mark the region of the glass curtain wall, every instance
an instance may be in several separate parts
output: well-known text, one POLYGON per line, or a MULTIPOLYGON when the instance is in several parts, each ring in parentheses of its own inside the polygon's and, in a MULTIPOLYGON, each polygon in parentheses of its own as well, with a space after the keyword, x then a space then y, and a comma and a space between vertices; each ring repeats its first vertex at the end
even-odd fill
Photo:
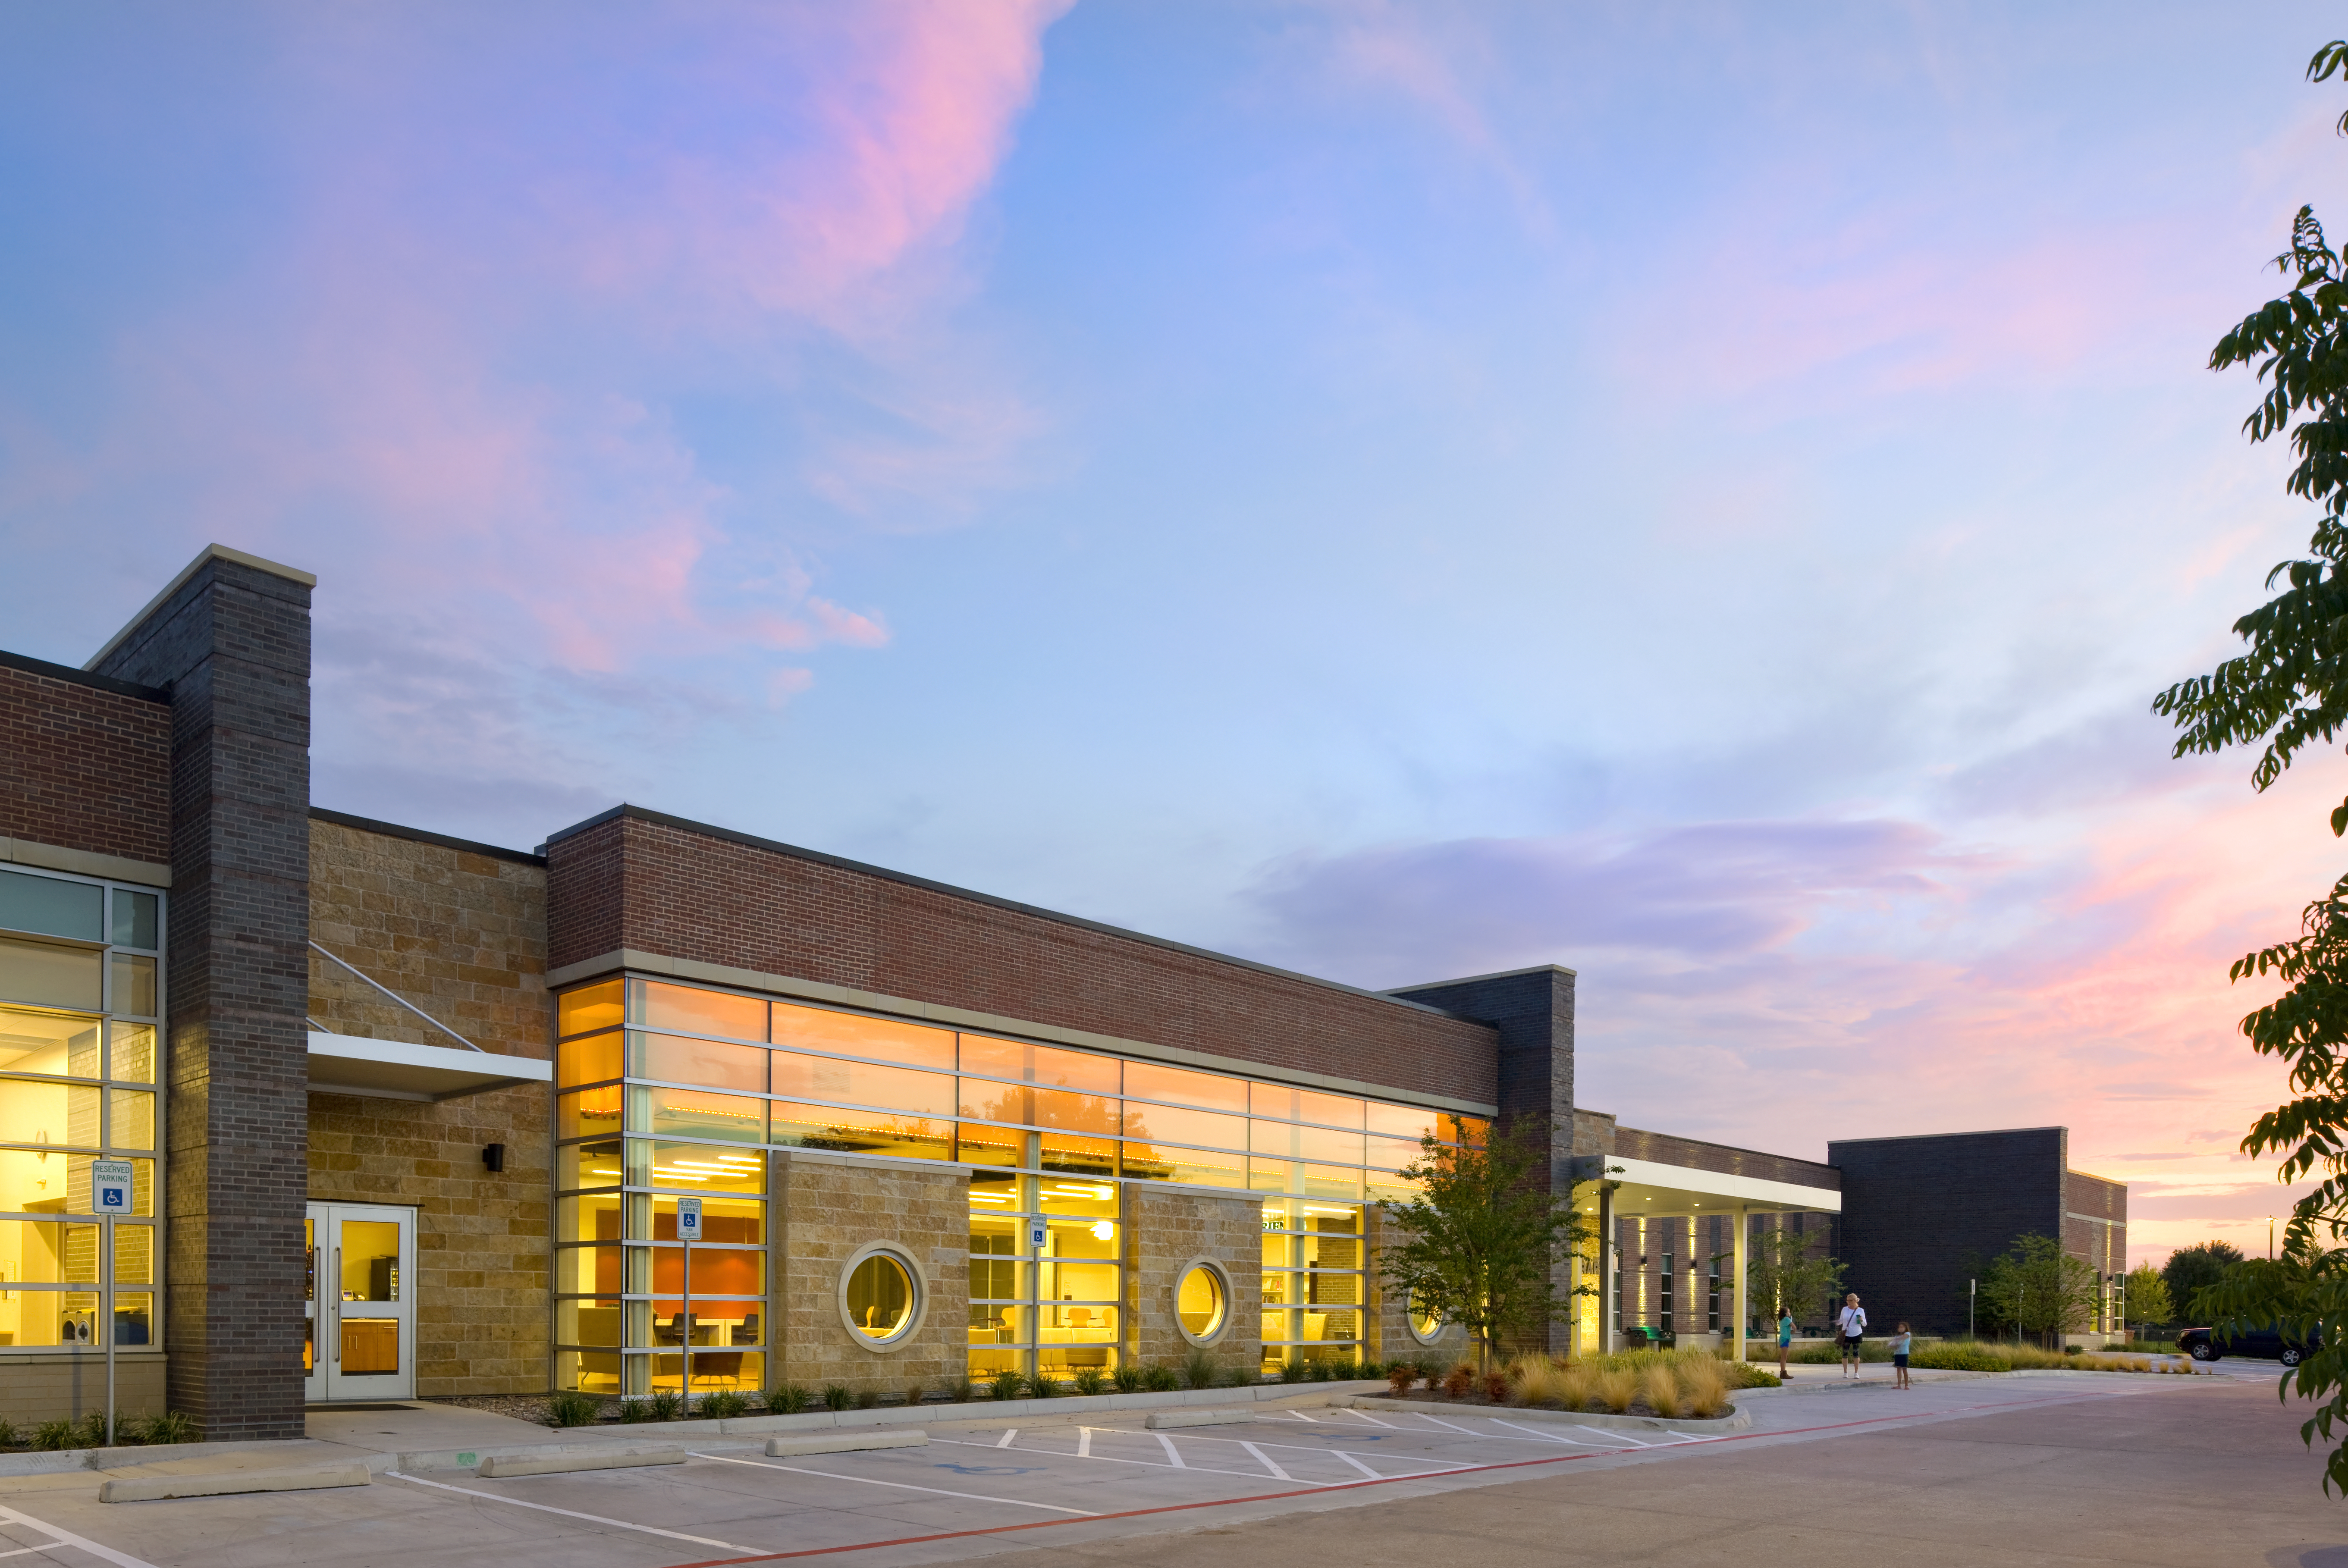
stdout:
POLYGON ((158 1160, 162 1120, 158 1105, 158 1033, 162 1005, 162 895, 94 880, 10 869, 0 872, 0 1354, 118 1346, 152 1349, 160 1344, 158 1160), (101 1159, 129 1160, 134 1175, 130 1215, 117 1215, 111 1266, 100 1255, 104 1230, 93 1205, 92 1162, 101 1159))
POLYGON ((1418 1156, 1420 1134, 1480 1138, 1482 1123, 1437 1112, 899 1020, 638 978, 570 991, 559 1000, 556 1322, 558 1387, 633 1393, 682 1386, 676 1334, 694 1334, 694 1389, 759 1383, 767 1343, 754 1298, 766 1290, 765 1154, 772 1149, 825 1150, 971 1165, 969 1367, 976 1378, 1007 1370, 1055 1377, 1116 1367, 1122 1337, 1124 1191, 1137 1184, 1170 1181, 1262 1196, 1265 1361, 1357 1358, 1365 1351, 1364 1202, 1407 1195, 1397 1171, 1418 1156), (674 1249, 674 1197, 697 1192, 733 1218, 727 1270, 704 1280, 705 1242, 695 1248, 689 1309, 674 1249))

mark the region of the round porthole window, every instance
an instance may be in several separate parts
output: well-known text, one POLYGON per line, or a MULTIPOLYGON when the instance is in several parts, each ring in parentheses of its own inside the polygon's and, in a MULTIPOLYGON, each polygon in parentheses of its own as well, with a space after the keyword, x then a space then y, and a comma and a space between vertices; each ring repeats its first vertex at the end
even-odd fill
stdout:
POLYGON ((1422 1344, 1432 1345, 1442 1336, 1446 1325, 1439 1315, 1423 1309, 1414 1295, 1406 1305, 1406 1324, 1413 1337, 1422 1344))
POLYGON ((1228 1280, 1220 1266, 1203 1259, 1187 1265, 1179 1277, 1175 1292, 1176 1321, 1184 1337, 1196 1344, 1209 1344, 1222 1335, 1231 1315, 1231 1291, 1228 1280))
POLYGON ((868 1346, 879 1347, 902 1341, 918 1325, 924 1303, 921 1275, 910 1258, 893 1248, 876 1244, 860 1250, 843 1270, 839 1304, 844 1321, 858 1339, 868 1346))

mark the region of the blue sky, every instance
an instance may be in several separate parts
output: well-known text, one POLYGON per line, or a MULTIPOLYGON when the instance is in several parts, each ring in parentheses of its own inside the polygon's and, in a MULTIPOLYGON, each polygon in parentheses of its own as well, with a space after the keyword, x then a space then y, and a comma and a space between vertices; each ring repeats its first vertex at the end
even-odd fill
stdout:
POLYGON ((0 522, 13 564, 5 645, 77 664, 208 539, 317 571, 319 803, 517 845, 622 799, 1375 986, 1554 960, 1581 973, 1582 1099, 1631 1121, 1817 1157, 1828 1137, 2065 1122, 2078 1165, 2134 1182, 2139 1254, 2211 1233, 2261 1240, 2274 1190, 2230 1148, 2281 1083, 2236 1039, 2225 962, 2278 934, 2338 871, 2336 758, 2253 799, 2244 758, 2172 763, 2150 694, 2208 664, 2310 521, 2237 431, 2250 386, 2201 368, 2224 326, 2269 295, 2291 211, 2343 193, 2342 94, 2299 75, 2335 24, 2314 6, 1632 6, 1014 4, 474 7, 25 10, 0 20, 0 522))

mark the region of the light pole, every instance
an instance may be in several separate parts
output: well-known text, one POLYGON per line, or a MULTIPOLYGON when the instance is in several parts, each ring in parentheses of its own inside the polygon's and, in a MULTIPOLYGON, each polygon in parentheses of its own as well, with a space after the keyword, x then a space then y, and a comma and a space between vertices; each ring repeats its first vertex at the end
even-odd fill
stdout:
POLYGON ((1977 1279, 1968 1279, 1968 1340, 1975 1338, 1975 1310, 1977 1292, 1977 1279))
POLYGON ((2274 1216, 2271 1214, 2266 1218, 2269 1227, 2269 1260, 2271 1261, 2274 1255, 2274 1216))

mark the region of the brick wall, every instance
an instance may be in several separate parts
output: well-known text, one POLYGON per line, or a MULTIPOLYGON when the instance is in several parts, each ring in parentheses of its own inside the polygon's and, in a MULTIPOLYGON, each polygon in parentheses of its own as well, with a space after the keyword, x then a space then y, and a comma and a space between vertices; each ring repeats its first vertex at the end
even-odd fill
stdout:
POLYGON ((0 837, 165 865, 170 859, 170 708, 160 691, 13 656, 0 670, 0 837))
MULTIPOLYGON (((309 1195, 313 1201, 398 1204, 417 1207, 417 1393, 426 1396, 537 1392, 548 1387, 551 1110, 545 1088, 527 1086, 436 1103, 323 1095, 310 1096, 309 1195), (489 1172, 480 1153, 492 1141, 506 1145, 505 1171, 489 1172)), ((550 1053, 552 1006, 544 985, 544 867, 536 858, 314 810, 311 815, 312 930, 320 944, 487 1050, 542 1059, 550 1053)), ((457 1043, 313 953, 310 1014, 333 1032, 452 1047, 457 1043)))
POLYGON ((778 845, 770 845, 628 808, 550 841, 550 965, 557 968, 626 948, 830 984, 1417 1091, 1490 1103, 1498 1093, 1494 1029, 1433 1011, 778 845))
POLYGON ((967 1170, 958 1167, 884 1167, 802 1152, 772 1154, 775 1222, 769 1248, 780 1372, 769 1372, 768 1386, 784 1377, 817 1388, 830 1382, 882 1394, 904 1393, 917 1384, 932 1391, 963 1374, 967 1362, 969 1203, 967 1170), (886 1242, 908 1253, 926 1276, 927 1305, 921 1324, 903 1341, 877 1349, 850 1332, 839 1309, 842 1267, 858 1249, 873 1242, 886 1242))
POLYGON ((1840 1190, 1841 1178, 1835 1166, 1619 1126, 1612 1129, 1612 1147, 1602 1152, 1659 1163, 1829 1190, 1840 1190))
POLYGON ((1254 1372, 1262 1363, 1262 1204, 1255 1196, 1160 1191, 1133 1183, 1126 1188, 1124 1237, 1128 1323, 1124 1328, 1125 1342, 1142 1365, 1181 1363, 1195 1346, 1179 1329, 1175 1298, 1181 1274, 1193 1260, 1206 1258, 1221 1264, 1231 1288, 1224 1332, 1207 1349, 1224 1373, 1254 1372))
POLYGON ((171 892, 166 941, 169 968, 166 1321, 170 1405, 192 1414, 208 1439, 302 1437, 303 1222, 306 1194, 306 1042, 302 1020, 307 998, 310 590, 307 578, 211 551, 99 660, 99 675, 170 691, 171 892))
POLYGON ((2024 1233, 2063 1235, 2066 1131, 2059 1127, 1951 1135, 1838 1141, 1829 1144, 1828 1158, 1843 1175, 1842 1244, 1849 1288, 1859 1293, 1874 1326, 1906 1318, 1921 1334, 1962 1333, 1967 1326, 1967 1281, 2024 1233))
POLYGON ((2071 1170, 2065 1172, 2063 1238, 2065 1250, 2083 1259, 2106 1277, 2127 1273, 2127 1185, 2071 1170))

